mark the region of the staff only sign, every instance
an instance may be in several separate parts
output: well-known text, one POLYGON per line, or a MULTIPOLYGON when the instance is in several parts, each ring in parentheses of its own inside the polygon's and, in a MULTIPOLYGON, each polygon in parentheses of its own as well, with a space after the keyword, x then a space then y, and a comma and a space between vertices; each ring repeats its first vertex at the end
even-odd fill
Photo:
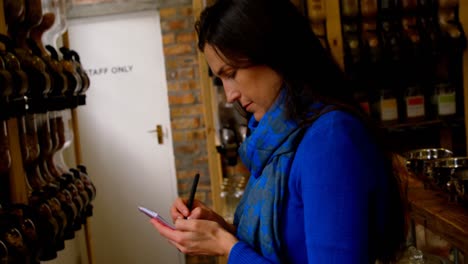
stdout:
POLYGON ((86 69, 87 74, 90 76, 97 76, 109 74, 120 74, 131 73, 133 70, 134 66, 132 65, 125 65, 123 66, 117 66, 103 67, 86 69))

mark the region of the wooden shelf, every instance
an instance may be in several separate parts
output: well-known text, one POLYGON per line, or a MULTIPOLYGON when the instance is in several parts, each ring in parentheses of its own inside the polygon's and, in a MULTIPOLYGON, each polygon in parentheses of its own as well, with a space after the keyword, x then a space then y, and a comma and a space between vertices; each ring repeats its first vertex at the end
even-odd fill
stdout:
POLYGON ((416 130, 429 128, 434 127, 456 127, 463 126, 465 121, 465 117, 456 117, 449 119, 445 120, 441 119, 431 120, 425 120, 417 122, 410 122, 398 124, 386 125, 382 125, 382 127, 391 131, 408 130, 416 130))
MULTIPOLYGON (((442 192, 432 190, 424 189, 423 184, 419 181, 409 176, 408 181, 408 195, 409 207, 411 216, 414 221, 442 237, 453 246, 457 248, 463 252, 466 257, 468 254, 468 208, 463 207, 460 203, 449 202, 447 194, 442 192)), ((465 264, 468 263, 468 258, 465 258, 465 264)))

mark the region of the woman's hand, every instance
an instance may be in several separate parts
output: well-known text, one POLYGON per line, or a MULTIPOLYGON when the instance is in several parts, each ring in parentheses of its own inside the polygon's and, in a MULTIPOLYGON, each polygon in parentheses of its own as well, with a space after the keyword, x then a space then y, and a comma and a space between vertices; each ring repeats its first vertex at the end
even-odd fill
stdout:
POLYGON ((219 255, 228 256, 234 244, 238 241, 236 237, 228 231, 223 228, 216 222, 208 220, 198 219, 177 219, 175 222, 176 231, 165 226, 153 218, 151 222, 158 231, 160 235, 168 239, 170 243, 177 247, 182 253, 193 255, 219 255))
POLYGON ((231 234, 235 234, 236 230, 235 226, 226 222, 224 218, 205 205, 205 204, 198 200, 194 200, 193 204, 193 208, 190 213, 186 205, 186 201, 179 197, 176 199, 171 208, 171 216, 174 223, 178 219, 188 218, 189 219, 198 219, 209 220, 217 223, 223 228, 230 232, 231 234))

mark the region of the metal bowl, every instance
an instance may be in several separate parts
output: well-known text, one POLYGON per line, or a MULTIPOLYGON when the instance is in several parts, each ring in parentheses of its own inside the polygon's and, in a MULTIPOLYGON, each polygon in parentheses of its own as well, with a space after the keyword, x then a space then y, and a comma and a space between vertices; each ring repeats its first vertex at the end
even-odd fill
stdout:
POLYGON ((408 264, 415 263, 436 264, 452 264, 452 262, 446 258, 427 253, 420 250, 413 246, 409 246, 404 252, 402 257, 398 260, 396 264, 408 264))
POLYGON ((443 148, 428 148, 424 149, 418 149, 409 151, 405 153, 405 157, 409 160, 429 160, 445 158, 453 156, 453 152, 447 149, 443 148))
POLYGON ((468 157, 447 157, 449 158, 445 158, 437 159, 432 161, 434 167, 443 168, 457 169, 461 169, 468 168, 468 157))
POLYGON ((453 156, 453 152, 447 149, 443 148, 428 148, 426 149, 418 149, 406 152, 404 155, 406 157, 408 170, 414 174, 418 178, 423 181, 425 188, 437 188, 437 184, 432 177, 433 176, 432 169, 432 161, 453 156))
POLYGON ((464 203, 468 203, 468 157, 450 157, 452 158, 447 158, 435 160, 431 162, 433 169, 432 177, 437 180, 439 186, 440 186, 450 194, 450 198, 464 203))

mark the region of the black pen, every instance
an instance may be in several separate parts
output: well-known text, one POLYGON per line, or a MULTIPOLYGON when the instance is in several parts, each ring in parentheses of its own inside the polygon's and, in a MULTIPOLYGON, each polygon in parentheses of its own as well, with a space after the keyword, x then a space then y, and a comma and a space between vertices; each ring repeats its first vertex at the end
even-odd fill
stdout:
POLYGON ((192 185, 191 191, 189 195, 189 198, 187 202, 187 207, 189 211, 189 213, 192 209, 193 204, 197 187, 200 175, 201 174, 197 173, 194 178, 192 185))

